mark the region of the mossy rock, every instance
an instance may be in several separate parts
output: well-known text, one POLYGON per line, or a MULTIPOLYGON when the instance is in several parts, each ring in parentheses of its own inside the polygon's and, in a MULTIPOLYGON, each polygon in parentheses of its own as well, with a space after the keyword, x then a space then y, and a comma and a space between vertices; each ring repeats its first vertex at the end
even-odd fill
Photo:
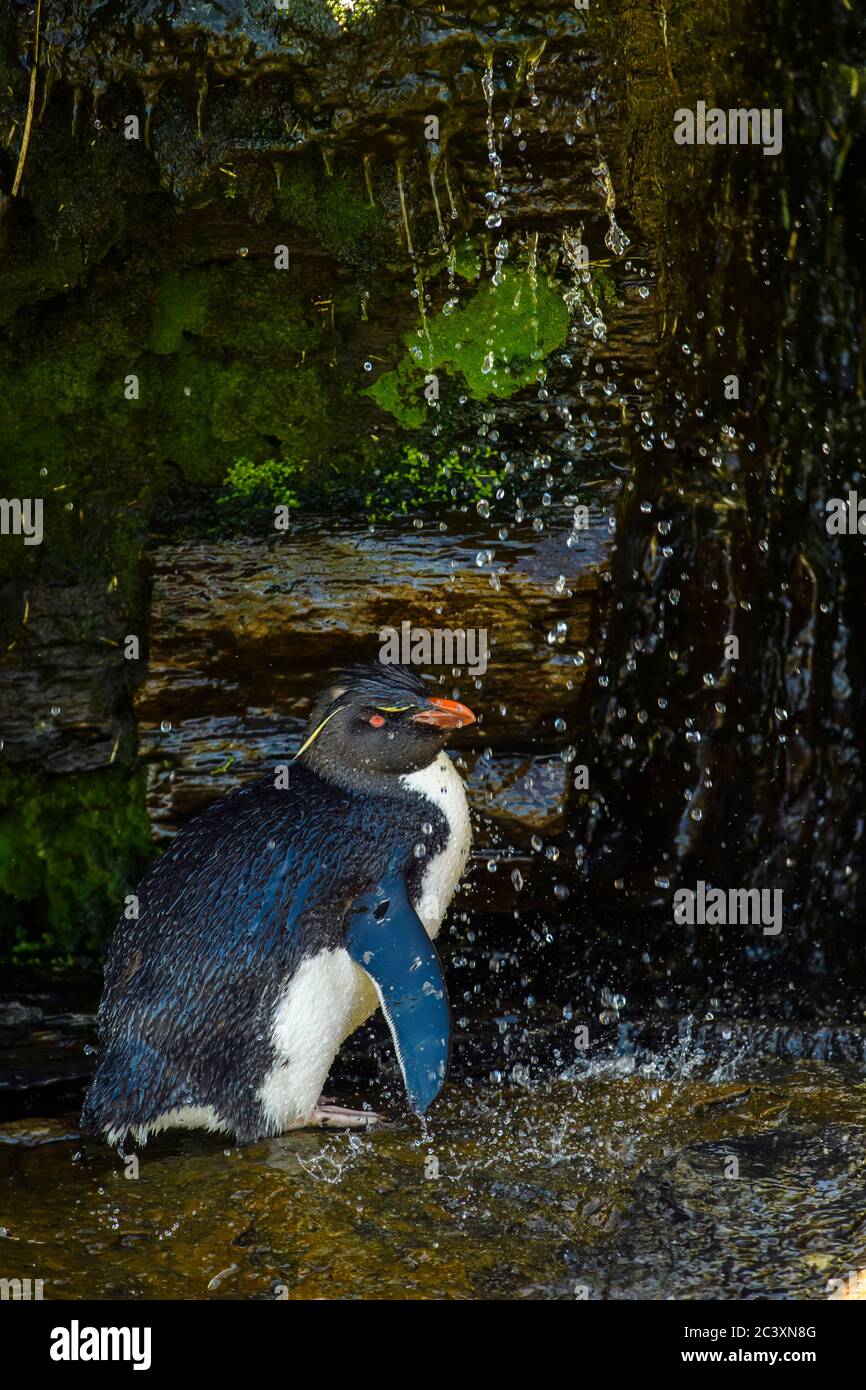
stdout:
POLYGON ((544 375, 543 364, 547 356, 566 342, 569 323, 568 309, 553 284, 544 273, 515 268, 502 270, 499 283, 488 281, 474 293, 464 307, 450 309, 448 305, 404 341, 408 350, 394 370, 383 375, 367 390, 374 400, 407 428, 417 428, 425 418, 423 394, 426 375, 442 372, 462 379, 470 396, 482 402, 492 396, 507 398, 544 375))
POLYGON ((63 776, 0 774, 0 919, 3 923, 0 950, 5 957, 59 959, 98 952, 123 907, 125 895, 133 890, 153 854, 145 810, 143 773, 130 777, 122 769, 63 776))
POLYGON ((381 206, 370 202, 359 163, 345 161, 336 165, 330 175, 323 167, 321 159, 316 154, 306 153, 287 160, 281 168, 276 207, 292 224, 331 255, 338 262, 369 268, 381 263, 392 249, 393 243, 387 219, 381 206))

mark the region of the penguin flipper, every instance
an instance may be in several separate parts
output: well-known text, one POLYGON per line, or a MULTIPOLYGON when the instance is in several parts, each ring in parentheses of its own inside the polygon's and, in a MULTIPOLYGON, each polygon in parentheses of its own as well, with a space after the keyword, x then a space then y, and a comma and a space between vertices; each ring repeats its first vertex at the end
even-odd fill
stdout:
POLYGON ((346 922, 346 948, 357 964, 368 974, 376 989, 393 1038, 410 1105, 417 1114, 423 1115, 443 1086, 448 1069, 451 1043, 451 1018, 445 982, 435 948, 410 901, 402 873, 389 872, 375 888, 357 897, 350 906, 346 922))

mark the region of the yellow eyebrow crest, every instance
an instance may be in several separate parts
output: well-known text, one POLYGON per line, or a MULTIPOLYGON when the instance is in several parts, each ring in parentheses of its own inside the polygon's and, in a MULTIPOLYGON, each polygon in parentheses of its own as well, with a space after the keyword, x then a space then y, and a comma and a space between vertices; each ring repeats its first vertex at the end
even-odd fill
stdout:
POLYGON ((312 743, 321 732, 330 719, 344 707, 338 707, 329 714, 317 727, 294 756, 293 761, 297 759, 312 743))
POLYGON ((392 706, 390 707, 380 706, 375 707, 380 711, 386 713, 399 712, 403 712, 412 707, 410 703, 403 706, 392 706))

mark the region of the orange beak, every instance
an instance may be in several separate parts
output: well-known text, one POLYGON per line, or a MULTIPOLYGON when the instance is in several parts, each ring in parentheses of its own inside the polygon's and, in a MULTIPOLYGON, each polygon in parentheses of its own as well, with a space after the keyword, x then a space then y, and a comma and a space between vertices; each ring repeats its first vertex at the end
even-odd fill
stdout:
POLYGON ((424 708, 413 716, 413 722, 432 725, 445 729, 457 729, 476 722, 476 716, 467 706, 459 702, 439 697, 428 697, 429 708, 424 708))

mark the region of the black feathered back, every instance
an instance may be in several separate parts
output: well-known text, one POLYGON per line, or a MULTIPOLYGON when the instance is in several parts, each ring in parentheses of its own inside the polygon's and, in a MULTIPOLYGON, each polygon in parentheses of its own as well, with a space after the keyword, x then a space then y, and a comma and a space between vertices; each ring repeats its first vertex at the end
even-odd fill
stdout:
POLYGON ((99 1014, 99 1064, 83 1108, 84 1128, 121 1137, 127 1129, 146 1128, 175 1107, 211 1107, 242 1142, 270 1132, 256 1093, 275 1058, 270 1029, 282 990, 305 957, 343 945, 345 909, 358 894, 369 891, 387 871, 396 847, 406 845, 409 898, 419 901, 422 866, 410 853, 423 821, 432 821, 434 833, 424 839, 434 855, 447 840, 446 818, 425 797, 396 784, 391 795, 340 790, 300 763, 292 767, 287 790, 277 789, 270 780, 256 782, 219 801, 181 831, 138 888, 139 918, 119 921, 110 946, 99 1014))

